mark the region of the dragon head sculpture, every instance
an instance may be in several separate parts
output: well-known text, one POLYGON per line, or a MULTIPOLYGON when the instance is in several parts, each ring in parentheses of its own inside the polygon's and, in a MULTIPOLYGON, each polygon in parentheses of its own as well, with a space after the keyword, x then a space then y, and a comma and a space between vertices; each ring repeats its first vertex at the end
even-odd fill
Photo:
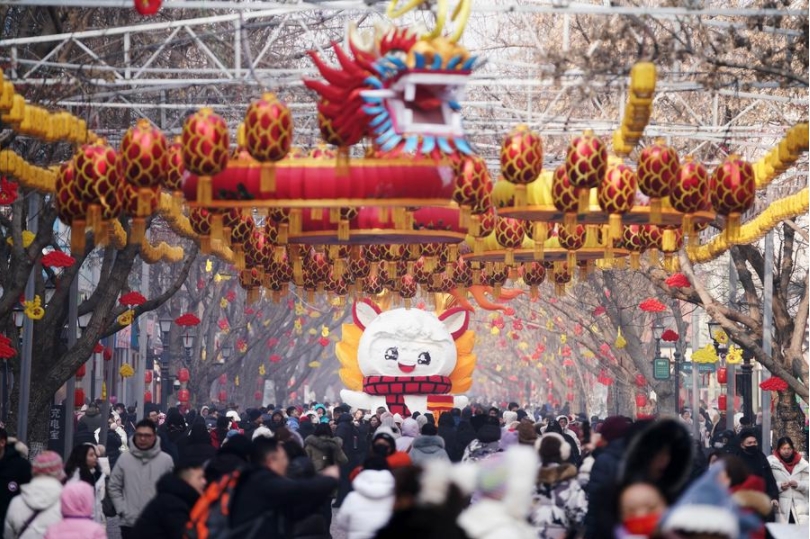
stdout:
POLYGON ((337 44, 332 45, 341 69, 331 68, 315 52, 309 52, 324 80, 305 80, 305 85, 321 97, 318 107, 322 130, 325 122, 342 147, 355 144, 365 137, 370 137, 377 155, 395 155, 406 154, 437 158, 474 153, 466 139, 461 120, 460 99, 467 80, 479 61, 451 38, 418 35, 409 29, 392 29, 385 31, 377 31, 371 43, 362 44, 354 32, 349 33, 350 54, 337 44))

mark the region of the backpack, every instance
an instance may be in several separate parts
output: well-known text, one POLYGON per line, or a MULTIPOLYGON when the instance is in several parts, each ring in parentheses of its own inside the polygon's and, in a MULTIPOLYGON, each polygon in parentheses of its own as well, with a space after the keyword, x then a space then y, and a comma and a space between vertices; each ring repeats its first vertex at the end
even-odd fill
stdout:
POLYGON ((233 472, 225 475, 218 481, 209 485, 197 501, 191 510, 183 537, 185 539, 230 539, 238 536, 242 539, 252 539, 269 515, 265 515, 249 522, 241 524, 235 527, 231 526, 229 505, 240 482, 247 477, 248 473, 245 469, 238 469, 233 472))

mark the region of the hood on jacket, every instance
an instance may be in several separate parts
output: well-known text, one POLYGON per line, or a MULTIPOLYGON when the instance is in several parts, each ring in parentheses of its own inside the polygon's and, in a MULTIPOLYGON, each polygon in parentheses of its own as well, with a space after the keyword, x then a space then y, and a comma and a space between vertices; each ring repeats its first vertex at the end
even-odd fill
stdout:
POLYGON ((402 436, 410 437, 415 438, 419 436, 419 425, 417 421, 410 417, 403 421, 401 428, 402 436))
POLYGON ((444 412, 440 414, 438 421, 438 427, 446 427, 455 428, 455 422, 451 413, 447 412, 444 412))
POLYGON ((352 484, 353 489, 366 498, 377 499, 388 497, 392 497, 394 493, 394 478, 389 470, 374 470, 368 469, 360 472, 355 478, 352 484))
POLYGON ((83 481, 70 482, 62 489, 61 496, 61 508, 62 516, 66 518, 72 517, 77 518, 92 518, 95 504, 93 487, 83 481))
POLYGON ((21 496, 27 506, 34 511, 40 511, 51 507, 54 503, 58 502, 63 488, 61 482, 56 478, 49 476, 40 475, 35 477, 27 484, 21 486, 21 496))
POLYGON ((128 442, 129 450, 133 457, 146 461, 151 460, 161 453, 160 435, 156 436, 154 446, 149 449, 143 450, 137 447, 134 442, 136 437, 132 436, 128 442))
POLYGON ((191 508, 196 502, 199 497, 199 493, 185 481, 172 473, 168 473, 159 479, 156 487, 158 494, 166 494, 174 496, 182 500, 191 508))
POLYGON ((445 441, 439 436, 423 436, 425 435, 415 438, 412 444, 412 449, 421 451, 421 452, 430 454, 438 452, 445 449, 445 441))
POLYGON ((335 437, 330 437, 311 435, 305 439, 305 445, 308 444, 321 451, 329 451, 338 448, 342 448, 342 439, 335 437))

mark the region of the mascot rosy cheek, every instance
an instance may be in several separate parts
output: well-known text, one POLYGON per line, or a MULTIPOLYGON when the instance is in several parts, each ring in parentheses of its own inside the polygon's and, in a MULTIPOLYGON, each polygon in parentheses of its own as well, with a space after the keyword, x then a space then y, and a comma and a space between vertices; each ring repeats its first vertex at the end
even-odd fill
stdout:
POLYGON ((380 406, 404 416, 416 411, 424 412, 431 411, 439 413, 453 408, 467 406, 467 397, 453 396, 469 390, 476 358, 472 353, 475 333, 467 330, 470 313, 460 308, 451 309, 439 315, 417 309, 395 309, 383 312, 372 301, 364 300, 355 303, 353 309, 354 324, 344 324, 342 341, 337 344, 336 352, 342 366, 339 375, 348 389, 340 391, 342 400, 353 407, 373 411, 380 406))

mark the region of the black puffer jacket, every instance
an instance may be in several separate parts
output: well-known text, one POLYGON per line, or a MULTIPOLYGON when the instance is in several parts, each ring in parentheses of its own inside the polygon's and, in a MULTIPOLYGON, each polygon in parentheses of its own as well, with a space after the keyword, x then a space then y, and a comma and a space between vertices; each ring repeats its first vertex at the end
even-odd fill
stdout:
POLYGON ((32 480, 31 466, 29 462, 18 453, 13 444, 11 442, 6 445, 2 459, 0 459, 0 518, 4 522, 7 511, 12 498, 19 494, 21 485, 28 483, 32 480))
POLYGON ((615 518, 612 503, 598 503, 598 500, 610 499, 615 493, 621 461, 626 447, 626 441, 621 438, 612 441, 596 455, 586 492, 589 500, 595 501, 588 504, 588 511, 585 518, 585 539, 596 539, 612 536, 615 518))
POLYGON ((147 505, 135 524, 134 531, 135 536, 153 539, 182 539, 185 528, 191 510, 199 497, 199 493, 183 480, 172 473, 167 473, 157 483, 157 495, 147 505))

